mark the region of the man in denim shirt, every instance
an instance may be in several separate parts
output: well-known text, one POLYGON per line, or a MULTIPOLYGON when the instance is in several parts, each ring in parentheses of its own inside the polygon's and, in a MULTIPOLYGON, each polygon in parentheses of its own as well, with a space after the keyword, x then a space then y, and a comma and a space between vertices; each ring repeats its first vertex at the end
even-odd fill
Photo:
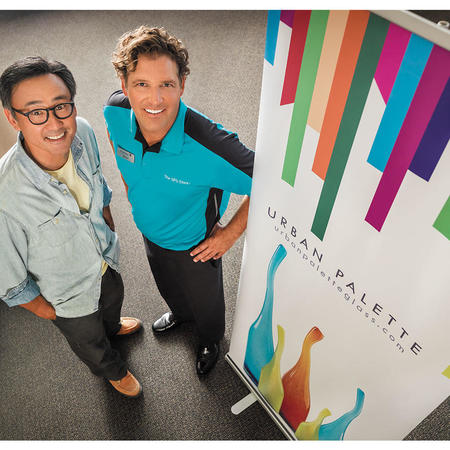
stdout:
POLYGON ((75 354, 97 375, 107 378, 114 388, 127 397, 137 397, 143 390, 115 349, 111 347, 109 337, 115 335, 127 335, 139 330, 142 324, 139 319, 120 317, 124 291, 122 279, 118 272, 119 245, 109 206, 112 194, 102 175, 98 149, 93 130, 85 120, 77 117, 73 101, 76 90, 75 82, 71 73, 64 64, 39 57, 29 57, 14 63, 3 72, 0 79, 0 95, 8 122, 19 132, 17 143, 0 160, 0 298, 11 307, 19 305, 42 318, 52 320, 66 338, 75 354))

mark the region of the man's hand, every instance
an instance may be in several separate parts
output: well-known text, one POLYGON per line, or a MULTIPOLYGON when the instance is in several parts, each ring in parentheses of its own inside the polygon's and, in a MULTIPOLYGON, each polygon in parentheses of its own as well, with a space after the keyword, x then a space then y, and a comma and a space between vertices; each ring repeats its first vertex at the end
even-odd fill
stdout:
POLYGON ((205 262, 212 258, 214 259, 218 259, 231 248, 239 236, 232 235, 226 227, 216 224, 213 229, 209 238, 204 241, 189 254, 194 257, 194 262, 199 262, 197 261, 205 262))
POLYGON ((190 255, 194 257, 194 262, 205 262, 212 258, 217 259, 221 258, 232 246, 244 231, 246 227, 247 223, 249 204, 249 197, 245 197, 241 205, 231 220, 225 227, 220 226, 218 223, 215 225, 209 238, 205 240, 194 249, 192 251, 190 255))
POLYGON ((103 208, 103 217, 106 223, 112 231, 115 231, 115 227, 111 212, 110 207, 109 205, 103 208))
POLYGON ((36 315, 44 319, 52 320, 56 319, 56 315, 55 310, 52 305, 48 302, 39 294, 35 299, 30 302, 24 304, 18 305, 21 307, 30 311, 36 315))

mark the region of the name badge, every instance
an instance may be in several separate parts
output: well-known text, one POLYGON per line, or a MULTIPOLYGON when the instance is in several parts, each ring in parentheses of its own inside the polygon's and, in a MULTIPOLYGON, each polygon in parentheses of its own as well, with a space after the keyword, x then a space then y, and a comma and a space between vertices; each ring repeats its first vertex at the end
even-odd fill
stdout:
POLYGON ((119 146, 118 145, 117 151, 117 155, 122 158, 134 164, 135 156, 133 153, 129 152, 121 147, 119 146))

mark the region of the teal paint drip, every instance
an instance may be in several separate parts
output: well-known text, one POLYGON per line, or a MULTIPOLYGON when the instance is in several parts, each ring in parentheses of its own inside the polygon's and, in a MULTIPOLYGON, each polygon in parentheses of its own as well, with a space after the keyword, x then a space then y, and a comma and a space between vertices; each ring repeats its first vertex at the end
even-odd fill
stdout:
POLYGON ((349 425, 361 412, 363 407, 365 396, 364 392, 358 388, 357 391, 357 395, 355 407, 350 411, 344 414, 336 420, 330 423, 322 425, 319 430, 319 440, 344 440, 344 435, 349 425))
POLYGON ((265 299, 261 310, 258 316, 249 329, 244 365, 245 370, 251 378, 253 382, 257 385, 259 381, 261 370, 272 358, 274 354, 273 334, 272 327, 273 304, 274 282, 275 274, 280 264, 287 255, 287 251, 283 245, 279 244, 274 253, 268 265, 267 276, 265 299))

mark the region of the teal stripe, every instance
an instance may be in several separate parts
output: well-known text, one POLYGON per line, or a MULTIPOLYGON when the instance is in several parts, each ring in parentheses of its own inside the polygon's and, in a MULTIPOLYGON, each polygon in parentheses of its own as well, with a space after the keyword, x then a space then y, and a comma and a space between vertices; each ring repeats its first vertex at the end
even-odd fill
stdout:
POLYGON ((431 42, 413 34, 411 37, 385 110, 368 158, 368 163, 383 172, 387 163, 408 110, 433 46, 431 42))
POLYGON ((309 24, 296 93, 291 122, 282 175, 282 179, 292 186, 294 186, 307 120, 315 83, 318 66, 320 59, 324 36, 328 19, 329 11, 312 11, 309 24))
POLYGON ((368 95, 389 26, 389 22, 371 12, 362 44, 354 75, 338 132, 316 212, 311 230, 319 239, 323 239, 330 217, 353 143, 368 95))
POLYGON ((269 10, 268 13, 267 26, 266 37, 265 58, 270 64, 274 64, 275 53, 276 49, 278 34, 281 11, 279 10, 269 10))

